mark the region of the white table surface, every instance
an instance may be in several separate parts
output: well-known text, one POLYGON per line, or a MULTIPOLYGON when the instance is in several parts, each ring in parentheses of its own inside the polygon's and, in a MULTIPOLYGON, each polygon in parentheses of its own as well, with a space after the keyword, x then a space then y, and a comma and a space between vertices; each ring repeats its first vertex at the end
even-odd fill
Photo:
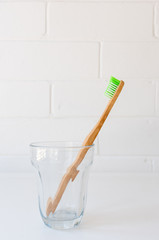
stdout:
POLYGON ((120 240, 143 240, 159 240, 159 175, 155 174, 125 174, 91 173, 89 181, 88 192, 88 196, 86 210, 81 225, 75 229, 59 231, 60 230, 53 230, 44 225, 41 218, 38 207, 36 180, 35 173, 9 173, 7 174, 0 174, 0 239, 6 240, 13 239, 20 240, 24 239, 31 240, 35 239, 42 240, 42 239, 49 240, 55 239, 56 240, 66 239, 73 240, 97 239, 120 240))

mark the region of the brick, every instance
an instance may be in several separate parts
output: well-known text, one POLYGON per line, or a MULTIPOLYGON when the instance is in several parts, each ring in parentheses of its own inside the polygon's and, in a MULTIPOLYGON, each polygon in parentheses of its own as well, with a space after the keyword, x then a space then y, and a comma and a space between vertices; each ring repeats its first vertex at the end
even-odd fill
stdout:
POLYGON ((151 172, 152 170, 152 159, 148 158, 149 157, 135 156, 95 156, 95 159, 92 167, 92 171, 97 172, 112 172, 110 173, 119 172, 134 172, 132 173, 139 172, 151 172))
POLYGON ((70 118, 64 119, 60 118, 54 119, 14 119, 0 119, 0 132, 2 137, 0 139, 0 155, 11 155, 9 156, 18 155, 29 155, 30 151, 29 150, 29 145, 31 142, 48 141, 79 141, 82 143, 87 134, 88 134, 94 125, 97 119, 85 118, 70 118))
MULTIPOLYGON (((52 112, 57 116, 95 116, 99 117, 104 110, 109 100, 105 97, 104 93, 107 86, 108 82, 98 80, 93 82, 72 82, 56 82, 53 88, 52 95, 52 112)), ((143 80, 139 79, 126 79, 124 88, 120 96, 112 110, 111 115, 116 116, 151 116, 155 114, 155 90, 156 92, 155 84, 150 81, 143 80)))
POLYGON ((155 82, 146 80, 147 79, 127 79, 126 77, 125 81, 125 85, 113 109, 112 110, 112 116, 134 116, 132 117, 141 116, 154 116, 155 114, 155 95, 156 89, 155 82))
POLYGON ((113 74, 115 76, 120 79, 133 78, 150 78, 150 79, 154 78, 159 77, 159 69, 158 65, 159 59, 159 43, 155 42, 141 42, 143 43, 137 42, 126 42, 122 42, 118 43, 104 43, 102 47, 102 77, 108 77, 113 74))
POLYGON ((22 117, 27 116, 48 116, 49 114, 49 84, 46 82, 17 82, 12 81, 14 82, 0 82, 0 116, 3 117, 9 117, 14 116, 14 117, 18 116, 22 117))
POLYGON ((0 54, 1 52, 0 61, 1 71, 0 80, 55 80, 63 78, 64 79, 70 78, 75 79, 76 77, 81 78, 95 78, 98 76, 99 68, 98 64, 99 56, 99 45, 96 43, 83 43, 45 42, 19 42, 0 42, 0 54))
POLYGON ((9 2, 3 3, 1 1, 0 6, 0 39, 26 39, 31 38, 29 39, 42 37, 45 31, 45 7, 44 3, 40 2, 9 2))
POLYGON ((159 143, 159 123, 158 119, 154 118, 109 118, 109 119, 103 128, 99 136, 99 153, 102 155, 133 155, 131 156, 140 155, 144 156, 149 155, 159 155, 158 141, 159 143))
POLYGON ((105 97, 104 92, 106 88, 106 83, 105 83, 101 81, 97 81, 95 82, 63 82, 55 83, 52 93, 52 99, 54 104, 52 105, 55 116, 98 116, 103 112, 107 102, 108 102, 107 98, 105 97))
POLYGON ((85 2, 58 2, 53 2, 48 5, 48 33, 50 38, 57 40, 105 40, 111 41, 124 40, 153 40, 153 3, 113 3, 91 2, 93 3, 85 2))

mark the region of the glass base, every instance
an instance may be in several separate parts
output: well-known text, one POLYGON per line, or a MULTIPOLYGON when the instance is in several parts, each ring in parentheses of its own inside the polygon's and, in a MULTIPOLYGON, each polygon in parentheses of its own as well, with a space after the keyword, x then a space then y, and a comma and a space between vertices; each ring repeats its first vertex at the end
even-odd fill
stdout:
POLYGON ((61 230, 73 228, 78 225, 79 225, 83 216, 83 212, 80 216, 77 216, 76 212, 75 212, 68 210, 59 210, 52 214, 52 213, 46 218, 42 216, 44 223, 49 227, 54 229, 58 229, 61 230))

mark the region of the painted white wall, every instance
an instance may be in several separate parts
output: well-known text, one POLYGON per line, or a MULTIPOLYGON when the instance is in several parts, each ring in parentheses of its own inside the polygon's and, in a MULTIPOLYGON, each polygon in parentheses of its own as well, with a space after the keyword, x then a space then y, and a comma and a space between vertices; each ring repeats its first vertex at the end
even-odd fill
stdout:
POLYGON ((8 0, 0 2, 0 171, 31 171, 29 156, 29 144, 36 141, 67 140, 76 140, 83 141, 104 109, 107 102, 104 93, 110 75, 125 81, 125 87, 113 110, 96 141, 96 147, 93 171, 159 172, 159 32, 159 2, 141 0, 129 1, 106 1, 95 0, 49 1, 44 0, 38 1, 8 0))

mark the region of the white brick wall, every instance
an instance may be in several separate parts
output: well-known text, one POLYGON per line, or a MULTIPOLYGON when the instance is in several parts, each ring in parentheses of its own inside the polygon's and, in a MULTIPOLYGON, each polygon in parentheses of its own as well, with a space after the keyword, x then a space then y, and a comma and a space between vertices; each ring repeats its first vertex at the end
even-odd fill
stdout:
POLYGON ((3 117, 28 117, 26 116, 34 117, 39 116, 48 117, 50 109, 49 104, 50 101, 49 96, 49 84, 46 82, 31 82, 14 81, 10 82, 0 82, 0 116, 3 117))
POLYGON ((38 118, 40 119, 35 118, 25 119, 21 118, 19 119, 15 119, 9 118, 11 119, 1 119, 0 122, 1 135, 0 142, 0 156, 23 155, 29 155, 29 145, 31 142, 44 141, 73 141, 71 140, 78 141, 82 141, 86 135, 91 129, 96 122, 96 118, 79 118, 73 119, 69 118, 65 119, 44 119, 38 118))
POLYGON ((99 71, 99 43, 78 43, 60 42, 33 41, 22 42, 18 41, 14 42, 8 41, 6 42, 0 42, 0 54, 1 52, 0 60, 1 72, 0 79, 5 80, 45 80, 75 78, 77 76, 81 78, 94 78, 98 77, 99 71), (9 65, 9 71, 7 70, 9 65))
MULTIPOLYGON (((55 116, 60 117, 69 116, 67 117, 75 116, 95 116, 99 117, 104 110, 108 101, 104 94, 104 90, 107 88, 107 84, 104 80, 98 81, 92 81, 76 82, 74 81, 56 82, 53 84, 52 95, 52 112, 55 116)), ((155 98, 156 90, 155 81, 149 81, 141 79, 126 79, 126 84, 124 90, 120 96, 120 101, 117 102, 111 112, 112 116, 123 116, 127 117, 132 116, 153 116, 155 113, 155 98)))
POLYGON ((102 3, 97 2, 87 3, 65 3, 61 2, 57 3, 50 3, 48 6, 48 33, 51 38, 55 40, 100 40, 112 41, 123 40, 152 40, 153 36, 152 35, 153 9, 153 4, 149 3, 145 4, 139 3, 102 3))
POLYGON ((8 2, 2 2, 0 5, 0 39, 8 40, 12 39, 23 38, 29 39, 34 38, 41 38, 42 36, 45 32, 45 7, 44 3, 40 2, 16 2, 12 3, 8 2))
POLYGON ((55 115, 55 116, 59 117, 63 116, 63 117, 67 116, 72 117, 77 117, 84 116, 82 117, 88 116, 86 117, 98 116, 101 114, 106 105, 108 101, 104 94, 103 93, 106 88, 106 83, 105 83, 98 81, 92 82, 94 81, 75 82, 76 81, 69 82, 65 81, 67 82, 56 82, 54 85, 52 93, 52 110, 55 115))
POLYGON ((154 116, 155 114, 156 89, 155 80, 140 79, 138 78, 130 79, 126 78, 126 84, 124 88, 124 90, 120 96, 120 99, 112 110, 112 116, 123 116, 127 117, 150 116, 154 116), (127 101, 124 100, 127 99, 127 101))
POLYGON ((106 43, 106 41, 103 45, 102 52, 102 76, 105 77, 103 76, 109 77, 112 72, 120 78, 158 78, 159 76, 159 42, 128 42, 106 43))
POLYGON ((30 171, 29 148, 29 143, 35 141, 68 140, 82 141, 96 122, 103 111, 108 101, 104 94, 110 75, 114 76, 125 81, 125 87, 96 141, 94 171, 159 172, 159 36, 159 2, 148 0, 104 1, 94 0, 65 0, 61 1, 49 0, 28 0, 10 0, 0 1, 0 171, 30 171))
POLYGON ((99 153, 102 155, 113 155, 120 156, 118 155, 142 156, 146 155, 147 156, 155 155, 159 155, 159 149, 158 145, 159 141, 159 122, 157 118, 120 118, 109 119, 109 123, 103 127, 103 131, 101 131, 99 139, 99 153))

